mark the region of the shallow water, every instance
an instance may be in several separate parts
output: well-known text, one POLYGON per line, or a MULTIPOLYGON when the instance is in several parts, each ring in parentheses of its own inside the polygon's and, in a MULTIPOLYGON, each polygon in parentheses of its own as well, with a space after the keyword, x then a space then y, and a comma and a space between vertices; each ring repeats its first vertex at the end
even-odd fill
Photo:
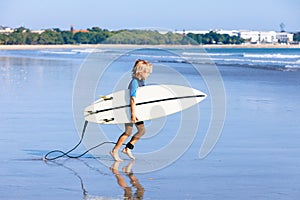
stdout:
MULTIPOLYGON (((300 185, 299 159, 300 147, 300 120, 299 90, 300 86, 300 70, 275 70, 264 67, 260 69, 248 65, 244 67, 216 62, 223 79, 226 93, 226 100, 227 111, 224 129, 221 136, 212 152, 204 159, 199 159, 199 150, 204 138, 211 117, 209 111, 211 107, 209 99, 199 105, 201 115, 197 134, 189 147, 180 158, 170 165, 158 170, 146 173, 134 172, 141 165, 155 165, 160 162, 161 157, 153 160, 138 159, 132 164, 128 159, 116 166, 106 151, 111 148, 110 144, 99 148, 96 158, 89 154, 80 159, 61 159, 51 162, 40 159, 48 152, 55 149, 68 150, 78 142, 80 131, 76 129, 73 117, 72 99, 74 83, 79 70, 88 53, 57 49, 46 51, 0 51, 1 76, 0 81, 0 109, 1 113, 0 136, 0 195, 2 199, 121 199, 132 191, 132 195, 143 196, 144 199, 279 199, 297 199, 300 195, 298 185, 300 185), (121 169, 132 165, 132 174, 125 173, 121 169), (124 179, 128 187, 123 188, 117 183, 124 179), (118 167, 118 172, 108 166, 118 167), (136 178, 133 185, 130 178, 136 178), (107 165, 102 164, 99 160, 105 161, 107 165)), ((108 80, 115 80, 129 71, 134 59, 138 57, 144 57, 156 64, 163 64, 177 70, 187 78, 193 87, 197 87, 209 94, 205 84, 198 80, 194 72, 185 62, 180 62, 169 55, 161 55, 161 50, 145 50, 129 53, 119 59, 116 66, 108 69, 106 78, 102 79, 96 90, 97 94, 110 92, 112 87, 121 88, 108 80), (120 70, 120 66, 125 66, 120 70)), ((138 155, 164 147, 174 136, 180 116, 176 115, 168 118, 165 127, 158 133, 150 137, 151 131, 138 144, 134 152, 138 155)), ((122 126, 101 126, 102 130, 109 135, 109 140, 115 141, 121 132, 122 126)), ((155 70, 148 82, 176 82, 159 70, 155 70)), ((212 56, 232 54, 232 49, 209 50, 212 56)), ((197 56, 193 50, 186 49, 175 51, 180 55, 197 56)), ((270 52, 266 49, 262 55, 286 55, 285 50, 270 52)), ((125 51, 121 49, 106 49, 103 53, 113 55, 125 51)), ((80 146, 74 154, 78 154, 86 150, 86 146, 80 146)), ((261 50, 251 50, 251 56, 261 54, 261 50)), ((92 134, 88 126, 87 135, 92 134)), ((238 55, 245 55, 241 49, 238 55)), ((288 54, 297 55, 297 51, 288 54)), ((125 82, 129 77, 125 76, 125 82)))

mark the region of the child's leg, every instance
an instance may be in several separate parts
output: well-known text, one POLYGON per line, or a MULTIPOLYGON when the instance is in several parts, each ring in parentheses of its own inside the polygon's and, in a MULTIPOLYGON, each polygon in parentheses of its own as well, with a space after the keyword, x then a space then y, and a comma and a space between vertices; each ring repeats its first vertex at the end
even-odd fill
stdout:
POLYGON ((132 130, 133 126, 132 124, 125 124, 125 131, 119 138, 117 142, 117 143, 113 149, 114 150, 119 150, 122 145, 128 137, 132 134, 132 130))
POLYGON ((138 130, 136 134, 131 138, 130 142, 128 142, 126 146, 122 151, 123 153, 128 155, 128 157, 134 160, 135 158, 132 153, 131 151, 134 147, 134 145, 145 133, 145 129, 144 124, 143 122, 139 122, 137 123, 136 124, 137 130, 138 130))
POLYGON ((131 124, 125 124, 125 131, 119 138, 115 146, 110 152, 110 153, 116 162, 117 161, 121 161, 123 160, 119 157, 118 152, 118 151, 127 138, 132 134, 132 129, 133 125, 131 124))
POLYGON ((146 130, 145 129, 144 123, 140 123, 142 124, 136 124, 137 130, 138 130, 136 134, 132 137, 129 143, 133 144, 131 145, 135 145, 135 143, 144 135, 146 130))
POLYGON ((137 123, 136 124, 137 130, 138 130, 136 134, 131 138, 130 142, 128 142, 126 146, 122 151, 123 153, 128 155, 128 157, 134 160, 135 158, 132 153, 131 151, 134 147, 134 144, 144 135, 145 131, 144 123, 143 122, 139 122, 137 123))

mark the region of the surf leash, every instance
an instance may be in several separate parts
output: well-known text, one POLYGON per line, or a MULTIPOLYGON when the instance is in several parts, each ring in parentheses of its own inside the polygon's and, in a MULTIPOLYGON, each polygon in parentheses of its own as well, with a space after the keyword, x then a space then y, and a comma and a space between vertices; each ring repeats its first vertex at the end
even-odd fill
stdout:
POLYGON ((103 142, 87 150, 81 154, 76 156, 74 156, 68 155, 73 151, 82 143, 85 133, 88 122, 89 121, 85 121, 83 129, 80 140, 73 148, 66 152, 65 152, 61 150, 54 150, 47 153, 43 158, 43 160, 51 161, 65 156, 69 158, 77 159, 83 156, 88 153, 88 152, 105 144, 116 144, 115 142, 111 142, 109 141, 103 142), (60 155, 53 157, 48 156, 52 154, 53 154, 56 153, 60 154, 60 155))

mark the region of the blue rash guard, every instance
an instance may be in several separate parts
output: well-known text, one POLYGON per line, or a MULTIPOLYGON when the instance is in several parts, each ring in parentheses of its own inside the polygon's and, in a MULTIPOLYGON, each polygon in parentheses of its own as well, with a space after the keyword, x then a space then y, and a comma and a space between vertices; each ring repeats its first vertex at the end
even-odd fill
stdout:
POLYGON ((136 97, 136 92, 139 86, 140 87, 145 86, 145 84, 144 80, 138 80, 137 78, 133 78, 130 83, 128 87, 129 90, 130 88, 130 96, 132 97, 136 97))
MULTIPOLYGON (((144 80, 139 80, 136 78, 132 78, 132 79, 128 87, 129 90, 130 88, 130 97, 136 97, 136 93, 139 86, 140 87, 145 86, 145 84, 144 80)), ((142 121, 140 121, 136 123, 136 125, 140 125, 145 123, 142 121)), ((130 123, 125 124, 128 126, 132 126, 134 124, 130 123)))

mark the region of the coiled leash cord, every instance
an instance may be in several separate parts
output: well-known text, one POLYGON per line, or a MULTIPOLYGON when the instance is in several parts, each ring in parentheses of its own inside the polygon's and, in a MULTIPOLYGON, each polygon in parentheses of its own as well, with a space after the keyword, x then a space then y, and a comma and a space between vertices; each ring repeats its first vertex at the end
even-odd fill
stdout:
POLYGON ((90 151, 96 148, 105 144, 117 144, 114 142, 108 142, 110 141, 103 142, 87 150, 83 153, 77 156, 72 156, 68 154, 71 153, 73 151, 81 144, 84 137, 84 136, 88 122, 89 121, 85 121, 83 130, 81 136, 80 140, 73 148, 66 152, 59 150, 54 150, 49 152, 45 155, 43 159, 49 161, 57 159, 65 156, 69 158, 79 158, 83 156, 89 152, 90 151), (55 157, 49 158, 49 154, 50 155, 54 153, 59 153, 61 154, 55 157))

